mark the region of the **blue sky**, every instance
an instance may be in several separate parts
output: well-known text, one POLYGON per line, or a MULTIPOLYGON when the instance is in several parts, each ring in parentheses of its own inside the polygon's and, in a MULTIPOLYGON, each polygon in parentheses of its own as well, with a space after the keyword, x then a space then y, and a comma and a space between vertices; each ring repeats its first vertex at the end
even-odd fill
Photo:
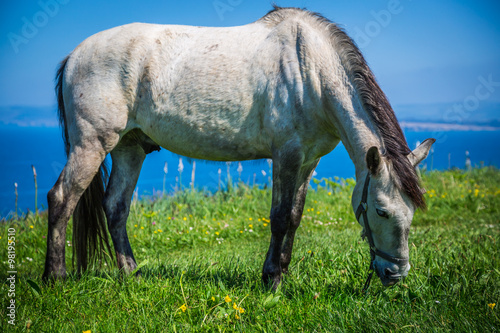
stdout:
MULTIPOLYGON (((382 87, 394 105, 443 103, 449 105, 462 102, 474 94, 482 78, 498 84, 491 87, 486 103, 500 102, 500 0, 484 1, 418 0, 362 1, 358 0, 344 1, 288 1, 276 1, 277 5, 304 7, 320 13, 344 27, 360 46, 382 87)), ((53 87, 53 80, 57 63, 83 40, 96 32, 119 25, 134 22, 212 26, 227 26, 247 24, 258 19, 271 9, 271 1, 229 0, 168 1, 144 0, 140 1, 50 0, 35 1, 3 1, 0 7, 0 107, 13 106, 53 106, 55 102, 53 87), (35 30, 28 29, 30 25, 36 23, 35 30)))

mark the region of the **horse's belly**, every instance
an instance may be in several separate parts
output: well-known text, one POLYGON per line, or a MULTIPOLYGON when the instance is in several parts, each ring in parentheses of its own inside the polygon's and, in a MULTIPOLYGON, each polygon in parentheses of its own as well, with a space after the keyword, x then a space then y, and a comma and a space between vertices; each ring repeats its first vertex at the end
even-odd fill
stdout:
POLYGON ((165 115, 159 118, 153 123, 140 129, 159 145, 164 148, 175 153, 192 158, 219 161, 228 161, 247 160, 271 157, 270 147, 271 143, 266 140, 266 136, 257 129, 247 128, 243 126, 235 126, 235 124, 215 118, 204 120, 203 117, 197 120, 189 121, 189 117, 180 120, 177 116, 165 115))

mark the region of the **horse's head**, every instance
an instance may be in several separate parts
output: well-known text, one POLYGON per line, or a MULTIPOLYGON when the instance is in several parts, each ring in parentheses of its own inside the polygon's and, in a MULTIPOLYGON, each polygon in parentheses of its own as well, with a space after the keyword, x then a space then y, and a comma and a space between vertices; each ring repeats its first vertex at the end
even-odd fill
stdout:
MULTIPOLYGON (((410 268, 408 240, 409 230, 415 210, 415 204, 405 192, 392 169, 392 164, 382 155, 377 147, 372 147, 367 151, 366 160, 368 171, 364 181, 358 181, 352 196, 352 204, 357 218, 363 229, 363 237, 367 238, 370 245, 373 268, 385 286, 391 286, 407 275, 410 268)), ((425 141, 411 153, 407 157, 413 167, 417 166, 427 155, 435 139, 425 141)))

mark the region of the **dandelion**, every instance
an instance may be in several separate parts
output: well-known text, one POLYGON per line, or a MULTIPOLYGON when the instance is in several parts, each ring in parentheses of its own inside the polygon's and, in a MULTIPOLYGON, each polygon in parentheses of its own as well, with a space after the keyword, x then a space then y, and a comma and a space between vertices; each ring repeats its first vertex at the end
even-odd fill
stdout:
POLYGON ((251 217, 249 217, 248 220, 251 221, 254 219, 251 217))
POLYGON ((209 234, 209 232, 207 231, 204 233, 209 234))
POLYGON ((313 252, 311 251, 310 249, 307 253, 309 254, 313 252))
POLYGON ((186 221, 188 219, 185 217, 183 217, 183 220, 186 221))
POLYGON ((35 227, 32 225, 28 226, 32 229, 35 227))
POLYGON ((138 227, 137 223, 136 225, 135 223, 134 227, 138 227))
POLYGON ((137 238, 136 237, 138 236, 134 234, 133 237, 137 238))
POLYGON ((226 303, 230 303, 232 301, 230 297, 228 296, 230 295, 226 295, 224 299, 226 303))
POLYGON ((331 196, 332 194, 332 192, 328 192, 328 195, 331 196))
POLYGON ((493 310, 496 304, 497 303, 489 303, 488 306, 493 310))
POLYGON ((157 229, 159 230, 157 231, 161 233, 163 231, 161 229, 157 229))
POLYGON ((249 227, 252 228, 253 228, 253 224, 249 224, 249 227))
POLYGON ((139 228, 142 230, 144 230, 144 227, 142 226, 139 228))
POLYGON ((269 224, 265 223, 263 225, 264 227, 268 227, 266 226, 269 224))
POLYGON ((240 233, 243 233, 242 229, 241 231, 240 229, 240 233))
POLYGON ((216 231, 215 234, 218 236, 220 233, 216 231))
POLYGON ((187 309, 187 308, 186 304, 184 304, 179 308, 183 311, 181 312, 185 312, 187 309))
POLYGON ((215 301, 215 297, 213 296, 212 295, 211 299, 214 303, 215 301))
POLYGON ((91 330, 85 330, 87 331, 83 331, 83 333, 91 333, 91 330))

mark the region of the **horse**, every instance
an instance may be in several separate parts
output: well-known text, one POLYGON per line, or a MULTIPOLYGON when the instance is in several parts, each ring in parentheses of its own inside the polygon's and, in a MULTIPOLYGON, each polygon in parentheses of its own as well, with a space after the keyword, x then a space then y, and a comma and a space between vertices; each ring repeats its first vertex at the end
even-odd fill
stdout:
POLYGON ((317 13, 303 9, 275 7, 260 19, 247 25, 223 28, 133 23, 100 32, 83 41, 61 62, 56 75, 56 90, 59 120, 63 131, 67 162, 54 186, 48 193, 48 236, 44 280, 66 278, 65 251, 66 226, 73 213, 73 243, 77 269, 81 271, 105 249, 109 250, 108 231, 111 237, 118 267, 126 274, 134 271, 137 267, 127 234, 126 225, 134 189, 146 155, 162 147, 174 153, 195 159, 229 161, 272 159, 271 239, 262 270, 262 280, 276 289, 290 265, 295 234, 301 220, 310 179, 321 157, 329 153, 342 141, 355 167, 356 184, 352 196, 352 207, 370 245, 370 270, 376 272, 384 286, 392 285, 407 275, 410 268, 408 242, 409 229, 415 211, 426 206, 416 167, 427 155, 435 139, 428 139, 413 151, 409 148, 392 108, 360 51, 350 37, 334 23, 317 13), (109 178, 103 162, 109 153, 113 161, 109 178))

